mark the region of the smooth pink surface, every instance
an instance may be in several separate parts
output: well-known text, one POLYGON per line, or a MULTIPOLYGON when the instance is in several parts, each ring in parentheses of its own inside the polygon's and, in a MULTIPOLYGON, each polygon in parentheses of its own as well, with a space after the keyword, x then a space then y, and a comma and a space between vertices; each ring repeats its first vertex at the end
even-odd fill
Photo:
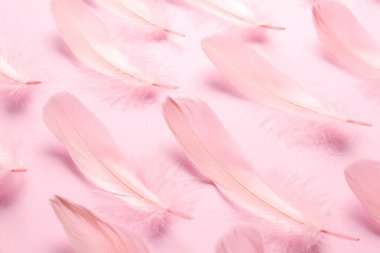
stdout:
MULTIPOLYGON (((266 31, 265 36, 257 33, 252 46, 284 71, 337 108, 372 123, 373 128, 348 126, 334 128, 340 138, 334 138, 334 143, 325 143, 309 129, 295 133, 296 126, 284 123, 283 117, 276 116, 265 124, 261 123, 277 114, 233 95, 214 83, 224 81, 201 50, 200 40, 204 37, 226 29, 212 17, 199 17, 185 10, 178 19, 179 25, 188 36, 184 38, 171 37, 169 41, 153 42, 151 63, 164 71, 163 75, 175 77, 174 82, 181 88, 176 91, 169 91, 172 96, 188 96, 202 99, 215 111, 250 161, 267 179, 272 179, 273 171, 281 175, 288 174, 310 178, 306 188, 302 184, 280 181, 294 198, 304 199, 315 204, 312 209, 316 210, 319 196, 327 193, 329 201, 334 204, 326 224, 338 231, 360 237, 360 242, 351 242, 325 236, 322 252, 350 253, 365 252, 378 252, 380 245, 380 233, 347 185, 344 178, 344 168, 350 163, 362 158, 380 160, 379 83, 365 81, 348 73, 333 63, 322 48, 314 30, 311 14, 311 0, 290 0, 275 4, 271 16, 275 23, 286 27, 286 31, 266 31)), ((2 95, 0 116, 1 128, 0 133, 15 140, 19 145, 19 156, 27 170, 22 187, 6 201, 2 201, 0 209, 0 251, 6 253, 71 253, 69 243, 48 202, 56 193, 94 210, 105 213, 105 200, 96 193, 95 188, 82 179, 61 145, 44 125, 42 118, 42 107, 51 95, 59 91, 66 90, 76 95, 108 128, 125 152, 134 156, 149 174, 153 160, 164 161, 173 164, 167 168, 185 170, 189 167, 178 144, 164 121, 161 111, 163 96, 156 102, 143 107, 133 106, 106 98, 96 87, 111 83, 98 80, 97 76, 78 67, 71 58, 58 35, 51 16, 47 0, 24 1, 20 0, 2 0, 0 8, 0 41, 6 41, 16 56, 24 58, 34 73, 34 79, 42 79, 43 84, 29 88, 33 95, 16 105, 2 95)), ((145 238, 152 252, 178 253, 213 252, 216 242, 239 220, 229 205, 211 185, 201 183, 189 174, 198 189, 190 193, 192 221, 173 219, 168 233, 159 238, 145 238)), ((380 35, 378 31, 380 2, 373 0, 345 0, 347 4, 370 34, 380 42, 380 35)))

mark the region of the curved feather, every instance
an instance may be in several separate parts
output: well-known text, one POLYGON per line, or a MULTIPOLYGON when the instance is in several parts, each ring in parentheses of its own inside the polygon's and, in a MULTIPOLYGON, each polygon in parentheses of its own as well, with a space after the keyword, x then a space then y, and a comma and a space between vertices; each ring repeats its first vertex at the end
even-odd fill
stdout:
POLYGON ((330 0, 322 0, 315 3, 313 7, 313 15, 314 25, 320 40, 332 56, 348 69, 366 78, 380 78, 380 48, 379 43, 375 41, 364 29, 349 9, 339 2, 330 0))
POLYGON ((43 115, 45 123, 50 130, 65 146, 71 157, 83 175, 89 180, 102 189, 114 194, 125 202, 130 206, 141 212, 154 214, 168 212, 184 218, 190 218, 190 217, 170 208, 169 204, 165 203, 136 178, 135 175, 128 171, 129 164, 125 160, 123 155, 111 135, 101 122, 71 94, 63 92, 55 95, 51 98, 45 106, 43 115))
POLYGON ((193 4, 202 9, 215 15, 236 23, 241 25, 252 26, 258 26, 271 29, 278 30, 284 30, 285 28, 278 26, 267 24, 262 24, 258 22, 256 18, 254 13, 250 9, 250 8, 246 6, 242 3, 236 0, 226 0, 222 1, 218 0, 185 0, 192 4, 193 4))
POLYGON ((159 21, 156 16, 152 14, 149 6, 144 1, 126 0, 93 0, 96 4, 102 7, 120 15, 137 21, 143 24, 163 31, 169 33, 180 36, 186 36, 182 33, 180 33, 168 28, 159 21))
POLYGON ((113 38, 99 18, 80 0, 51 0, 51 10, 57 27, 63 39, 80 62, 92 69, 105 75, 130 81, 133 80, 133 84, 138 87, 151 86, 149 85, 171 88, 170 86, 163 85, 155 83, 155 81, 145 77, 141 71, 133 66, 121 49, 117 47, 113 38))
POLYGON ((222 239, 219 242, 216 247, 215 253, 264 253, 263 242, 260 234, 254 229, 250 227, 246 226, 238 226, 231 231, 224 235, 222 239))
POLYGON ((348 166, 345 171, 345 177, 349 185, 353 192, 359 200, 376 222, 380 223, 380 183, 379 185, 380 177, 380 162, 376 161, 368 160, 362 160, 348 166))
POLYGON ((188 158, 202 174, 213 182, 224 195, 238 206, 265 220, 277 223, 290 228, 296 225, 303 225, 314 229, 321 232, 347 239, 356 240, 355 238, 328 231, 312 221, 308 220, 302 213, 287 203, 272 191, 252 168, 229 135, 213 111, 207 105, 202 102, 188 99, 179 99, 175 100, 168 98, 163 107, 164 115, 168 125, 174 134, 177 140, 182 146, 188 158))
POLYGON ((122 230, 116 226, 106 222, 95 215, 87 209, 82 206, 58 196, 55 196, 55 198, 51 200, 51 204, 66 233, 74 248, 76 253, 141 253, 148 253, 149 251, 142 240, 141 240, 129 231, 122 230))
POLYGON ((2 50, 0 48, 0 85, 5 87, 3 88, 17 88, 21 87, 25 85, 34 85, 42 83, 39 81, 33 81, 29 80, 26 78, 20 73, 15 68, 9 61, 2 50))
POLYGON ((329 108, 316 98, 303 89, 297 82, 273 66, 259 54, 240 41, 232 38, 221 36, 214 36, 202 40, 202 46, 204 51, 212 62, 229 81, 234 88, 244 96, 253 101, 258 102, 284 112, 295 114, 312 120, 325 121, 329 122, 336 121, 366 126, 372 126, 368 123, 351 119, 329 108))

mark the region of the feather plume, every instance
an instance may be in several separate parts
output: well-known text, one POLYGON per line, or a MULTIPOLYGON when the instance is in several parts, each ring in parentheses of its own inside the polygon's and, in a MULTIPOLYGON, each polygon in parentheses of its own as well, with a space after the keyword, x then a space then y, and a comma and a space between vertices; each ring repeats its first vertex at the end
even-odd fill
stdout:
POLYGON ((237 226, 231 231, 224 235, 217 245, 215 252, 218 253, 263 253, 264 251, 263 246, 263 242, 260 234, 254 229, 250 227, 246 226, 237 226))
POLYGON ((256 16, 249 7, 245 5, 241 2, 234 0, 226 0, 222 1, 218 0, 185 0, 188 2, 196 6, 201 9, 214 15, 235 23, 246 26, 257 26, 277 30, 284 30, 285 28, 278 26, 267 24, 263 24, 259 22, 255 16, 256 16))
POLYGON ((345 173, 345 177, 349 185, 353 192, 375 221, 380 224, 380 186, 379 182, 380 178, 380 162, 376 161, 368 160, 362 160, 352 164, 346 168, 345 173))
POLYGON ((76 253, 125 253, 148 253, 149 251, 142 240, 141 240, 129 231, 123 230, 116 226, 106 222, 95 215, 90 211, 84 207, 56 195, 55 198, 51 200, 51 204, 66 233, 74 248, 76 253))
POLYGON ((347 69, 366 78, 380 78, 380 48, 379 43, 374 40, 364 29, 349 9, 340 2, 333 0, 322 0, 316 2, 313 6, 313 17, 314 25, 320 40, 332 56, 347 69))
POLYGON ((63 92, 55 95, 50 99, 44 108, 44 120, 47 126, 50 130, 65 146, 71 157, 83 175, 90 181, 102 189, 113 194, 122 200, 136 211, 152 216, 161 216, 167 213, 175 215, 182 218, 190 219, 189 216, 170 207, 170 204, 164 202, 145 185, 132 173, 127 169, 132 166, 129 165, 111 135, 102 123, 83 105, 71 94, 63 92))
POLYGON ((301 87, 297 82, 273 66, 264 58, 239 40, 223 36, 214 36, 202 40, 202 48, 209 58, 228 80, 233 87, 242 95, 251 100, 290 114, 296 114, 313 121, 328 122, 334 121, 348 123, 365 126, 372 126, 368 123, 351 119, 328 107, 301 87))
POLYGON ((169 28, 159 19, 157 15, 153 15, 151 8, 148 4, 146 0, 141 1, 129 0, 93 0, 95 4, 103 8, 111 11, 123 17, 125 17, 143 24, 156 29, 169 33, 180 36, 185 36, 184 34, 173 30, 169 28))
POLYGON ((3 50, 0 49, 0 86, 1 88, 10 89, 15 89, 19 88, 24 87, 27 85, 34 85, 42 83, 39 81, 34 81, 30 80, 27 78, 16 69, 7 57, 3 50))
POLYGON ((107 76, 124 80, 129 83, 133 83, 133 87, 144 87, 155 86, 165 88, 177 88, 171 85, 159 84, 149 78, 145 77, 143 73, 132 64, 121 49, 117 47, 116 42, 100 19, 80 0, 51 0, 51 10, 57 27, 63 39, 77 58, 86 66, 98 72, 107 76))
POLYGON ((249 212, 255 216, 276 224, 287 229, 291 230, 292 228, 303 227, 338 237, 351 240, 358 240, 357 238, 330 231, 311 220, 307 219, 307 217, 273 192, 253 169, 240 152, 238 147, 233 141, 213 111, 203 102, 186 99, 179 99, 175 100, 168 98, 163 107, 164 115, 168 125, 183 148, 189 160, 193 163, 200 173, 212 181, 225 196, 239 207, 249 212))

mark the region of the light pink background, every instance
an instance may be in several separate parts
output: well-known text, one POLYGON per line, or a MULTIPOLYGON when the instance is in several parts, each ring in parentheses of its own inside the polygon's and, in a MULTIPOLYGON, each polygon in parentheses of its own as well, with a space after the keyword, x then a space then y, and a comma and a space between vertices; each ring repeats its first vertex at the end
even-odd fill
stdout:
MULTIPOLYGON (((184 95, 204 100, 213 108, 254 166, 265 175, 271 175, 274 171, 310 179, 306 187, 290 181, 288 190, 301 198, 320 199, 320 195, 327 194, 329 201, 334 204, 325 223, 330 228, 360 237, 360 242, 350 242, 326 236, 321 252, 350 253, 359 252, 374 253, 380 250, 379 231, 371 225, 368 216, 349 189, 343 177, 344 166, 358 159, 367 158, 380 160, 380 119, 378 115, 380 94, 376 83, 362 80, 346 72, 329 60, 316 37, 310 11, 311 1, 303 0, 269 1, 263 12, 270 12, 270 19, 287 28, 284 32, 270 31, 257 35, 252 45, 277 66, 297 79, 301 84, 343 111, 357 118, 372 122, 375 127, 336 126, 334 130, 342 135, 333 145, 320 140, 318 132, 296 127, 300 136, 295 137, 294 126, 287 118, 246 101, 225 91, 215 84, 223 80, 201 51, 199 44, 202 37, 225 30, 222 22, 216 23, 212 17, 197 17, 192 13, 183 10, 175 19, 178 26, 189 35, 185 38, 172 38, 168 41, 153 42, 152 56, 148 60, 154 65, 160 65, 165 76, 171 76, 180 89, 169 94, 173 96, 184 95)), ((103 198, 98 195, 93 187, 80 177, 61 146, 44 125, 41 115, 43 106, 51 95, 63 89, 72 92, 106 125, 126 152, 135 158, 149 174, 151 163, 143 163, 148 160, 170 164, 167 169, 185 171, 190 166, 180 158, 181 150, 162 118, 160 104, 165 96, 165 90, 157 101, 143 107, 114 101, 111 93, 104 96, 96 87, 108 86, 109 82, 100 82, 90 73, 81 69, 68 57, 56 31, 49 9, 48 0, 0 0, 0 35, 12 54, 20 58, 36 77, 45 81, 41 86, 28 89, 33 95, 15 105, 10 99, 2 95, 0 114, 1 135, 14 139, 18 147, 18 154, 27 170, 19 190, 0 205, 0 251, 6 253, 70 253, 70 245, 48 202, 51 197, 58 194, 102 213, 105 205, 103 198)), ((170 224, 169 232, 160 239, 145 238, 149 243, 152 252, 213 252, 215 244, 222 234, 238 221, 232 210, 211 185, 203 184, 187 173, 197 190, 186 195, 191 200, 190 213, 195 217, 192 222, 175 219, 170 224)), ((380 42, 380 35, 378 31, 380 2, 373 0, 346 0, 347 4, 370 33, 380 42)), ((237 32, 230 33, 239 36, 237 32)))

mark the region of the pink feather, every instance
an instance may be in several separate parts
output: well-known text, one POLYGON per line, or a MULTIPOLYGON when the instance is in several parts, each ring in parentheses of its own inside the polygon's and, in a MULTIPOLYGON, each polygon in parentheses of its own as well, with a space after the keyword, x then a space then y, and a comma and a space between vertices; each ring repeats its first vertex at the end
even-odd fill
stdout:
POLYGON ((76 253, 141 253, 148 253, 149 251, 143 242, 143 241, 130 232, 123 230, 116 226, 106 222, 95 215, 84 207, 69 201, 61 197, 57 196, 51 200, 51 204, 66 233, 74 248, 76 253))
POLYGON ((231 231, 224 235, 222 239, 219 242, 216 247, 215 253, 264 253, 263 242, 260 234, 254 229, 250 227, 244 226, 238 226, 231 231))
POLYGON ((316 2, 313 7, 313 15, 314 25, 320 40, 332 56, 348 69, 366 78, 380 78, 380 48, 379 43, 375 41, 364 29, 349 9, 339 2, 332 0, 322 0, 316 2))
POLYGON ((154 15, 152 8, 152 1, 142 0, 138 1, 132 0, 91 0, 97 5, 121 16, 140 23, 149 27, 163 31, 169 33, 180 36, 185 36, 184 34, 173 30, 167 27, 158 15, 154 15))
POLYGON ((352 164, 346 168, 345 173, 345 177, 349 185, 353 192, 362 204, 368 211, 375 221, 380 224, 380 183, 379 185, 380 177, 380 162, 376 161, 367 160, 363 160, 352 164))
POLYGON ((365 126, 372 126, 368 123, 351 119, 332 109, 326 106, 320 101, 305 90, 293 79, 274 67, 264 58, 239 40, 223 36, 214 36, 202 40, 202 48, 209 58, 228 80, 235 89, 242 95, 251 100, 265 105, 289 114, 295 114, 309 120, 323 122, 341 122, 355 124, 365 126))
POLYGON ((40 81, 36 81, 30 80, 15 67, 10 61, 4 51, 0 49, 0 88, 11 89, 16 89, 24 87, 27 85, 34 85, 42 83, 40 81))
POLYGON ((200 173, 212 181, 221 192, 231 201, 239 207, 255 216, 267 221, 272 222, 287 230, 291 230, 297 227, 310 229, 342 238, 352 240, 359 240, 356 238, 329 231, 323 228, 315 222, 306 218, 306 216, 275 194, 264 182, 242 155, 237 146, 231 138, 213 111, 203 102, 186 99, 179 99, 175 100, 168 98, 163 107, 164 115, 168 125, 174 134, 177 140, 182 146, 189 160, 193 163, 200 173))
POLYGON ((116 46, 117 43, 100 19, 80 0, 51 0, 51 10, 57 27, 63 39, 77 58, 86 66, 98 72, 107 76, 120 79, 133 84, 133 87, 145 87, 153 86, 165 88, 177 88, 170 85, 159 84, 147 77, 129 61, 127 57, 121 49, 116 46))
POLYGON ((44 108, 44 121, 50 130, 65 146, 71 157, 81 172, 89 180, 100 188, 115 195, 122 200, 129 206, 141 213, 147 214, 149 216, 161 216, 168 213, 190 220, 189 216, 171 208, 170 204, 166 203, 162 200, 145 185, 132 173, 128 170, 131 166, 126 160, 117 145, 112 136, 101 122, 71 94, 63 92, 55 95, 50 99, 44 108))
POLYGON ((271 29, 278 30, 284 30, 285 28, 278 26, 267 24, 262 24, 257 18, 254 12, 247 6, 240 2, 236 0, 226 0, 222 1, 218 0, 184 0, 189 3, 196 6, 201 9, 214 15, 243 26, 258 26, 271 29))
POLYGON ((12 174, 19 172, 23 172, 27 171, 17 162, 17 159, 14 150, 3 142, 4 141, 0 141, 0 197, 7 194, 9 191, 13 189, 13 185, 12 174))

